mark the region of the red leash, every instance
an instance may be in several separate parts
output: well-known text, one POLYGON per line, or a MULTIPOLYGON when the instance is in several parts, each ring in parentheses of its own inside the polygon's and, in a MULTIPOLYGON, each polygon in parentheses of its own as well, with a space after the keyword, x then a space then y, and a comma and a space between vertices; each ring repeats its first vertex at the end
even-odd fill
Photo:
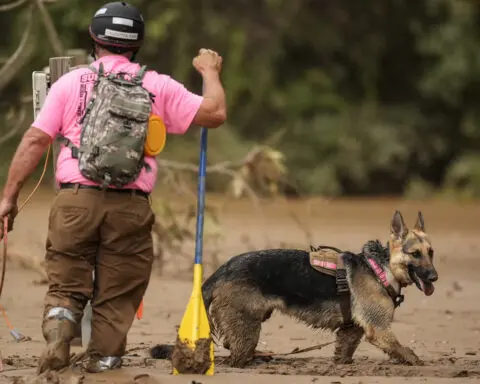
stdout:
POLYGON ((6 269, 7 254, 8 230, 8 216, 4 218, 3 227, 4 232, 3 235, 3 251, 2 270, 0 282, 0 299, 3 290, 5 277, 6 269))
MULTIPOLYGON (((3 236, 3 253, 2 270, 0 284, 0 297, 3 290, 5 276, 6 268, 7 250, 7 246, 8 220, 8 216, 4 218, 3 227, 4 231, 3 236)), ((2 360, 1 352, 0 354, 0 372, 4 372, 3 358, 2 360)))
MULTIPOLYGON (((2 270, 0 280, 0 299, 3 290, 6 272, 7 253, 8 235, 9 224, 8 221, 8 217, 5 217, 3 225, 4 230, 3 239, 3 251, 2 270)), ((13 338, 18 342, 30 340, 31 339, 25 336, 15 329, 13 325, 10 321, 2 304, 0 304, 0 311, 8 327, 13 338)))

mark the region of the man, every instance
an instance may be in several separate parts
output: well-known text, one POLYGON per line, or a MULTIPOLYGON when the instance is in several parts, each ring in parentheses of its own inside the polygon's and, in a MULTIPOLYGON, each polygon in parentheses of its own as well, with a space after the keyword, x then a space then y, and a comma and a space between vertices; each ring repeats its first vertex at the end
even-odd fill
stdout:
MULTIPOLYGON (((46 248, 46 268, 49 280, 49 287, 46 295, 42 329, 47 345, 40 358, 38 372, 61 369, 69 364, 70 343, 80 322, 85 305, 91 298, 93 311, 91 340, 88 348, 88 372, 99 372, 120 367, 126 346, 126 338, 149 281, 153 258, 151 231, 154 220, 148 197, 156 181, 157 166, 154 158, 146 157, 138 178, 121 188, 107 188, 84 177, 72 149, 65 145, 59 154, 56 176, 60 189, 51 207, 46 248), (92 277, 95 270, 95 291, 92 277)), ((82 118, 90 106, 89 102, 97 74, 88 68, 78 68, 64 75, 51 87, 43 107, 36 120, 22 138, 11 165, 0 205, 0 218, 9 217, 11 230, 17 210, 17 202, 20 190, 39 162, 52 140, 59 134, 78 147, 81 139, 82 118)), ((191 124, 212 128, 220 126, 226 119, 226 104, 224 91, 219 77, 222 59, 216 52, 202 49, 193 61, 193 66, 202 75, 204 84, 203 97, 190 92, 184 86, 171 78, 149 70, 143 78, 143 85, 152 96, 152 113, 162 118, 169 134, 184 134, 191 124)), ((140 66, 132 61, 143 43, 144 23, 140 11, 125 2, 113 2, 105 5, 95 13, 90 28, 96 61, 92 65, 98 70, 101 65, 106 73, 138 73, 140 66)), ((0 239, 4 236, 1 228, 0 239)))

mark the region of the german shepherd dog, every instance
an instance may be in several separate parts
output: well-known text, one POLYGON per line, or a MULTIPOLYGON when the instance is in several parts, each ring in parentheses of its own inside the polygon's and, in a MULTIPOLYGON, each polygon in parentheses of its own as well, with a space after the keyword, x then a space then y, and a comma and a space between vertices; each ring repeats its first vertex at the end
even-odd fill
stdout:
MULTIPOLYGON (((275 309, 303 322, 312 328, 336 331, 334 362, 340 364, 349 364, 363 336, 372 344, 400 363, 410 365, 421 365, 422 361, 411 349, 400 344, 391 328, 395 308, 402 288, 414 284, 429 297, 434 291, 433 283, 439 278, 433 263, 433 247, 425 228, 423 216, 420 211, 414 228, 408 229, 400 212, 395 211, 391 223, 391 235, 386 247, 377 241, 368 241, 359 254, 339 250, 345 268, 348 294, 347 303, 350 321, 346 320, 342 304, 343 297, 338 294, 336 278, 315 270, 310 263, 309 252, 295 249, 274 249, 249 252, 235 256, 224 264, 203 283, 202 290, 213 335, 223 339, 224 347, 230 350, 230 366, 242 368, 253 359, 260 334, 262 322, 266 321, 275 309)), ((151 352, 155 358, 155 347, 151 352)))

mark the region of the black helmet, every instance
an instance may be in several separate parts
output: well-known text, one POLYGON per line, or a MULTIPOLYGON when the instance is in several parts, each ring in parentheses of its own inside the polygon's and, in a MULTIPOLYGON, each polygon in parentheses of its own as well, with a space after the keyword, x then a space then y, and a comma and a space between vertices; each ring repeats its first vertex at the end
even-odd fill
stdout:
POLYGON ((89 29, 90 35, 95 42, 99 45, 108 48, 114 48, 119 51, 133 50, 136 51, 142 44, 144 37, 144 20, 142 15, 138 9, 122 1, 107 3, 97 11, 93 18, 89 29))

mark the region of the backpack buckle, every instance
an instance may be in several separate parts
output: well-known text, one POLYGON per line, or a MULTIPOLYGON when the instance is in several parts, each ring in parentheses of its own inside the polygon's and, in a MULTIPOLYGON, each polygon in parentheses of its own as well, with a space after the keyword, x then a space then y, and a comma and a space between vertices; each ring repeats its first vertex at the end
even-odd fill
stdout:
POLYGON ((77 159, 79 155, 79 151, 78 148, 72 146, 71 149, 71 154, 72 158, 73 158, 77 159))

